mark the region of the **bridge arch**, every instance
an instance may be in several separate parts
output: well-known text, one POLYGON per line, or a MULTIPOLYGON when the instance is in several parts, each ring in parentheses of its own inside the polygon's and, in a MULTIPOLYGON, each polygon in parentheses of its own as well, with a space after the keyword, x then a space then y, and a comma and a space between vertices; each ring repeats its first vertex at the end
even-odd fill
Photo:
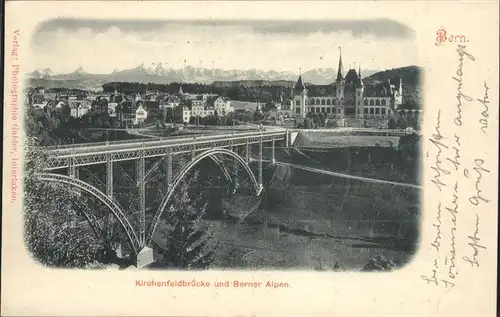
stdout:
MULTIPOLYGON (((213 162, 221 171, 226 181, 231 181, 231 177, 229 173, 226 168, 224 168, 221 161, 215 156, 209 156, 209 157, 213 162)), ((165 160, 166 156, 162 157, 157 163, 146 172, 145 177, 147 181, 153 173, 159 168, 161 162, 165 160)))
MULTIPOLYGON (((42 181, 60 183, 75 187, 88 193, 106 205, 106 207, 110 210, 126 232, 128 240, 134 252, 138 252, 140 249, 140 243, 135 231, 120 207, 111 199, 98 189, 91 185, 83 181, 76 178, 58 174, 44 173, 36 173, 35 176, 42 181)), ((92 226, 97 225, 92 222, 97 222, 97 218, 90 215, 85 214, 85 216, 89 221, 92 226)))
MULTIPOLYGON (((159 221, 167 206, 175 190, 180 182, 189 171, 199 162, 204 159, 208 157, 213 157, 217 154, 222 154, 227 155, 233 158, 242 165, 250 177, 254 186, 257 195, 259 195, 262 189, 260 183, 259 185, 254 175, 249 166, 243 158, 236 153, 230 150, 222 148, 214 148, 204 152, 199 155, 193 160, 188 163, 181 171, 173 183, 171 188, 167 194, 163 199, 158 210, 154 216, 151 223, 148 231, 147 240, 148 245, 151 241, 159 221)), ((222 165, 220 165, 222 169, 222 165)))

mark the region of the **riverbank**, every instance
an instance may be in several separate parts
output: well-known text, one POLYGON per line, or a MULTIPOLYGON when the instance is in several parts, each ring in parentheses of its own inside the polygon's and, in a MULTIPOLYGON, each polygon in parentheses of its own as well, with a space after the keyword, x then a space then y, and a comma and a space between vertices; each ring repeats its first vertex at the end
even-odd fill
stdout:
POLYGON ((403 266, 412 258, 412 252, 399 248, 396 240, 338 237, 331 237, 302 233, 292 233, 283 226, 279 227, 275 224, 253 224, 243 223, 237 224, 218 221, 208 221, 209 225, 214 232, 214 237, 219 245, 217 257, 211 267, 213 269, 252 269, 307 270, 330 270, 339 269, 351 271, 361 271, 368 261, 374 257, 381 256, 391 260, 398 266, 403 266))

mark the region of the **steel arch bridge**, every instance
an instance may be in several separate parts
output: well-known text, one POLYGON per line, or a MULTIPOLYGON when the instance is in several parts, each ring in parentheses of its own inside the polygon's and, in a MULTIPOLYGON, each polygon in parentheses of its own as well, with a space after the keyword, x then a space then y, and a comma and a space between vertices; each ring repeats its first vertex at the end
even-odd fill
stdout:
MULTIPOLYGON (((232 179, 218 156, 222 156, 232 158, 243 168, 250 178, 256 195, 260 195, 263 188, 262 174, 263 154, 263 143, 271 142, 271 162, 274 162, 275 152, 275 141, 288 140, 288 132, 275 130, 267 131, 225 134, 197 137, 161 140, 142 140, 138 141, 80 144, 72 146, 46 147, 49 155, 44 172, 34 175, 43 181, 60 183, 83 191, 95 197, 109 209, 109 219, 114 216, 125 231, 136 262, 136 266, 140 267, 153 262, 152 251, 149 247, 154 233, 163 213, 171 200, 174 191, 185 176, 201 161, 205 159, 211 159, 222 172, 227 181, 232 179), (136 161, 136 179, 139 192, 139 225, 137 231, 132 225, 123 210, 113 196, 113 163, 121 161, 136 161), (161 164, 166 165, 167 191, 146 232, 146 212, 145 185, 150 176, 155 173, 161 164), (78 179, 79 175, 78 168, 103 163, 106 167, 106 188, 104 192, 82 180, 78 179), (191 159, 174 178, 172 168, 173 155, 190 154, 191 159), (250 145, 258 145, 258 157, 251 160, 258 162, 257 177, 250 168, 250 145), (146 158, 161 158, 146 172, 146 158), (49 172, 67 168, 69 176, 49 172), (244 157, 237 153, 237 148, 244 148, 244 157)), ((84 215, 95 233, 103 229, 95 214, 84 213, 84 215)))

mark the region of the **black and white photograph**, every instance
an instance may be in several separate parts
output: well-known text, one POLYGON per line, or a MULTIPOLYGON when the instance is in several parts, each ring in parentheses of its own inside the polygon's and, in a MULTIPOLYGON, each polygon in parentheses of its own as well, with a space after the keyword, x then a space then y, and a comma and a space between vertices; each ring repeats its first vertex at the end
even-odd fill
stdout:
POLYGON ((71 269, 108 270, 290 270, 352 272, 386 272, 400 270, 411 262, 420 245, 422 138, 422 120, 424 113, 424 68, 419 63, 415 29, 391 19, 271 20, 225 20, 87 19, 57 18, 40 23, 29 42, 35 67, 24 72, 23 106, 25 141, 24 178, 24 240, 28 253, 42 267, 71 269))

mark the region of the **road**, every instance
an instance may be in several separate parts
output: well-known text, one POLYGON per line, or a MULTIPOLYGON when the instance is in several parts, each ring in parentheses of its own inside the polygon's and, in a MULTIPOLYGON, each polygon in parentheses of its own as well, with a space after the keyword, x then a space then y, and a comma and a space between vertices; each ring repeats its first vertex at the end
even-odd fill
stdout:
POLYGON ((230 133, 222 133, 215 135, 188 135, 183 137, 167 138, 159 138, 144 140, 129 140, 109 142, 87 143, 58 146, 46 147, 46 149, 57 156, 69 156, 113 152, 124 152, 141 149, 142 148, 159 148, 171 145, 176 145, 196 143, 202 143, 222 141, 230 139, 243 139, 251 137, 274 135, 280 134, 286 132, 283 130, 272 129, 268 130, 267 129, 262 131, 230 133))

